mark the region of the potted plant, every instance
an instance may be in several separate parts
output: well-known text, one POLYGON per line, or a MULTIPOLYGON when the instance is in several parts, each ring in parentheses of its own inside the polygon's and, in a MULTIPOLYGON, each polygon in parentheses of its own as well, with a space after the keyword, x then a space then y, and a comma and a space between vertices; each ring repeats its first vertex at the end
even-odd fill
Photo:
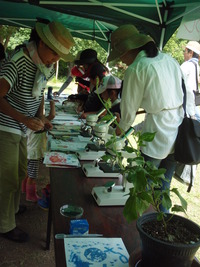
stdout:
POLYGON ((102 158, 107 161, 114 159, 120 168, 122 175, 126 177, 127 181, 133 185, 129 190, 129 196, 124 207, 123 213, 128 222, 138 219, 136 224, 140 235, 142 248, 142 262, 137 266, 148 267, 156 267, 160 266, 165 267, 190 267, 194 258, 194 256, 200 245, 200 227, 193 222, 183 217, 173 214, 176 212, 186 212, 187 207, 187 203, 181 196, 177 188, 168 189, 161 191, 160 189, 163 179, 166 179, 164 175, 166 169, 158 169, 150 162, 146 162, 142 156, 139 148, 144 145, 144 142, 151 142, 156 133, 142 133, 138 132, 132 134, 136 143, 136 149, 129 143, 124 149, 130 153, 134 153, 134 158, 129 158, 124 162, 121 152, 114 148, 117 141, 117 137, 113 135, 106 145, 110 153, 102 158), (171 194, 175 194, 180 201, 180 205, 172 204, 171 194), (168 210, 171 209, 171 213, 165 213, 160 210, 160 204, 168 210), (144 213, 151 205, 155 211, 154 213, 144 213))
MULTIPOLYGON (((176 215, 175 212, 186 212, 187 208, 187 203, 180 194, 177 188, 173 188, 161 190, 162 181, 166 179, 164 175, 166 169, 157 169, 151 162, 145 161, 140 152, 140 147, 145 145, 145 142, 151 142, 156 133, 147 133, 133 132, 132 136, 136 144, 133 148, 131 141, 127 138, 128 145, 123 149, 135 156, 124 161, 121 151, 118 150, 118 137, 114 134, 106 144, 107 149, 109 153, 101 158, 106 161, 115 161, 120 169, 121 173, 132 186, 129 190, 129 196, 124 207, 123 213, 128 222, 137 220, 136 225, 140 235, 142 251, 142 260, 138 266, 147 267, 191 267, 195 254, 200 245, 200 227, 189 219, 176 215), (180 204, 173 204, 171 198, 172 193, 178 197, 180 204), (144 213, 151 205, 155 212, 153 213, 144 213), (164 213, 160 208, 161 204, 166 210, 170 210, 170 213, 164 213)), ((109 110, 109 100, 104 105, 108 113, 105 120, 111 119, 113 115, 109 110)), ((119 127, 117 120, 115 122, 119 127)))

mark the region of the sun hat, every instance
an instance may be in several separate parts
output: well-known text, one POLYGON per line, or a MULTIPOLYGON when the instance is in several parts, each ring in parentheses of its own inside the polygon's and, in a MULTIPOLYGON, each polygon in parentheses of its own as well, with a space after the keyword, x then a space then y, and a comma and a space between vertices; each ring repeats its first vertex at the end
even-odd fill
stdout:
POLYGON ((91 49, 86 49, 82 51, 81 52, 78 59, 77 59, 73 62, 77 65, 91 64, 95 62, 96 60, 97 62, 97 52, 95 50, 91 49))
POLYGON ((190 49, 191 50, 199 55, 200 55, 200 44, 196 41, 189 41, 186 46, 186 48, 190 49))
POLYGON ((95 93, 100 94, 101 94, 107 90, 112 89, 121 89, 122 81, 117 77, 112 75, 108 75, 104 77, 103 78, 100 84, 100 85, 97 89, 96 91, 95 89, 95 93))
POLYGON ((59 55, 63 60, 68 61, 73 61, 74 57, 70 54, 69 53, 70 48, 75 44, 74 40, 71 34, 68 30, 68 29, 64 27, 64 25, 59 22, 55 21, 53 21, 48 24, 45 24, 37 22, 35 26, 36 31, 40 38, 45 44, 59 55))
POLYGON ((127 52, 133 49, 135 49, 141 47, 151 41, 155 42, 154 41, 150 36, 146 35, 140 33, 134 25, 128 24, 127 25, 123 25, 116 29, 111 35, 111 51, 108 57, 108 62, 116 59, 122 56, 127 52))

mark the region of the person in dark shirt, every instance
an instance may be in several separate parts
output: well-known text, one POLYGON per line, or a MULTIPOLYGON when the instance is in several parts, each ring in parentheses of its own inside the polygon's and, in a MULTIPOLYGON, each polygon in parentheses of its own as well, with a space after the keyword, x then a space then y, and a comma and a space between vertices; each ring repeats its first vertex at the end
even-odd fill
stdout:
POLYGON ((85 94, 86 93, 73 94, 68 97, 68 101, 75 101, 80 103, 79 106, 78 111, 83 113, 81 118, 85 118, 88 112, 95 112, 102 108, 102 104, 98 97, 94 92, 95 91, 97 82, 101 81, 104 76, 109 72, 108 68, 98 60, 96 51, 92 49, 85 49, 80 53, 79 58, 74 61, 74 62, 77 67, 81 67, 81 68, 84 72, 85 73, 81 76, 78 75, 75 79, 77 83, 90 88, 90 89, 89 93, 85 94))

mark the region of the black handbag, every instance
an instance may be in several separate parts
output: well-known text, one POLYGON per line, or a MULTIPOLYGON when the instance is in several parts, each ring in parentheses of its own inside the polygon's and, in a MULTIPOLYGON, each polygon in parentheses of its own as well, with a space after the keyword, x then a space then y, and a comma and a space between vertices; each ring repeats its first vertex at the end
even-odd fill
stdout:
POLYGON ((186 112, 186 90, 184 82, 184 80, 182 80, 182 86, 184 94, 183 109, 184 107, 184 118, 181 124, 178 129, 178 134, 175 143, 175 149, 174 156, 176 161, 189 165, 197 165, 200 161, 200 123, 196 120, 187 117, 186 112))

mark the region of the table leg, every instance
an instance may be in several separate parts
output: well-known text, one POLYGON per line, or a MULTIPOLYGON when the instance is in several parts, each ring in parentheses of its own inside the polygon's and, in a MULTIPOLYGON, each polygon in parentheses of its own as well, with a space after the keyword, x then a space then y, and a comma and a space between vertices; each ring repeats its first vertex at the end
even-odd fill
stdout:
POLYGON ((48 217, 47 228, 46 243, 46 250, 49 250, 50 248, 50 242, 51 232, 52 218, 51 203, 51 199, 49 199, 49 204, 48 217))

